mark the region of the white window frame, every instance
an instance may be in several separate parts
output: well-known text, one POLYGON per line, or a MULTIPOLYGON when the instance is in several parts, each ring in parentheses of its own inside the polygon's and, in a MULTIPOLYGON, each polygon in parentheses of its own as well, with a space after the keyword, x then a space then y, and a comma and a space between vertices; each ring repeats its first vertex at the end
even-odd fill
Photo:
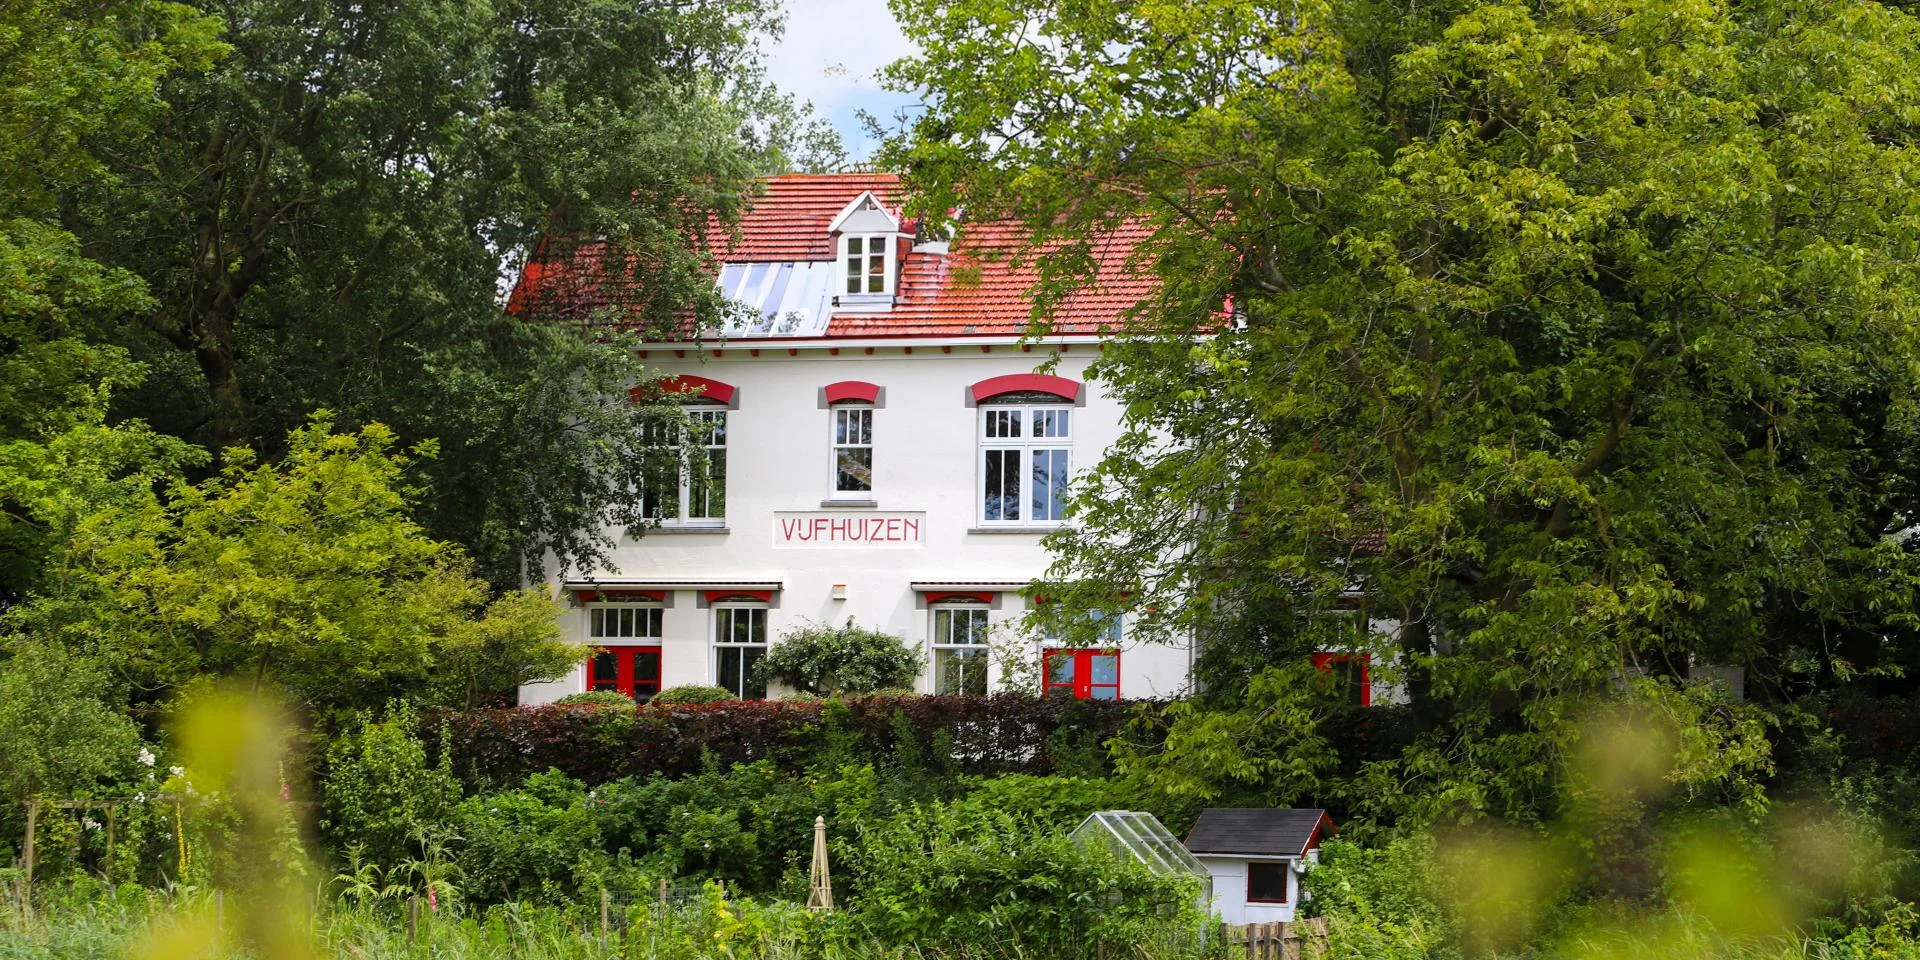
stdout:
MULTIPOLYGON (((586 607, 583 634, 589 646, 638 645, 657 645, 662 637, 664 622, 664 605, 657 602, 594 602, 586 607), (623 621, 631 620, 635 633, 619 635, 604 632, 609 613, 620 614, 616 619, 623 621), (602 623, 603 633, 597 636, 594 632, 596 619, 602 623), (650 628, 652 633, 642 632, 650 628)), ((615 627, 625 627, 624 621, 615 627)))
MULTIPOLYGON (((1077 419, 1075 406, 1066 403, 1028 402, 993 403, 980 403, 976 427, 976 478, 974 486, 975 511, 980 525, 992 527, 1058 527, 1065 524, 1064 506, 1071 487, 1062 489, 1059 496, 1050 498, 1061 516, 1035 519, 1033 515, 1035 454, 1043 452, 1051 456, 1064 452, 1064 463, 1059 466, 1060 473, 1070 480, 1073 463, 1073 421, 1077 419), (991 517, 987 502, 988 464, 994 452, 1018 451, 1020 463, 1014 488, 1019 517, 991 517), (1011 414, 1020 435, 989 437, 990 427, 1004 433, 1005 420, 997 420, 1011 414), (1047 437, 1034 437, 1036 422, 1044 418, 1049 425, 1047 437)), ((1006 489, 1003 471, 1002 490, 1006 489)))
POLYGON ((829 406, 829 481, 829 499, 858 501, 874 499, 875 485, 873 476, 875 455, 873 436, 875 424, 875 404, 855 401, 846 401, 829 406), (868 454, 868 487, 864 490, 845 490, 840 487, 839 461, 842 450, 856 450, 865 449, 868 454), (845 442, 846 435, 842 430, 843 421, 865 419, 864 443, 845 442), (864 413, 864 418, 851 417, 855 413, 864 413))
POLYGON ((894 295, 896 250, 895 233, 851 233, 842 235, 838 246, 839 282, 836 292, 841 297, 884 297, 894 295), (870 290, 875 243, 880 246, 881 269, 879 290, 870 290), (858 274, 848 264, 857 257, 858 274), (860 252, 856 254, 853 250, 855 243, 860 243, 860 252), (859 281, 857 290, 851 288, 857 275, 859 281))
POLYGON ((742 650, 759 649, 763 658, 770 650, 769 605, 761 603, 729 602, 713 605, 709 628, 710 674, 714 685, 723 687, 743 699, 767 699, 765 690, 759 698, 748 698, 745 692, 751 688, 751 665, 742 657, 739 688, 728 688, 722 681, 720 669, 722 650, 742 650), (760 640, 753 642, 721 641, 722 623, 729 623, 741 612, 756 614, 749 621, 758 620, 760 640))
MULTIPOLYGON (((982 674, 982 688, 978 695, 984 695, 991 692, 991 672, 992 655, 989 639, 992 628, 990 609, 987 605, 976 602, 942 602, 933 604, 929 612, 929 630, 928 691, 930 695, 943 695, 948 692, 941 689, 940 661, 942 651, 977 651, 980 655, 982 674), (962 642, 954 642, 952 629, 956 614, 967 613, 969 621, 978 621, 977 638, 962 642), (947 628, 943 635, 941 614, 946 614, 947 628)), ((969 636, 976 636, 970 627, 969 636)))
MULTIPOLYGON (((730 411, 722 405, 694 403, 685 408, 689 420, 695 423, 717 424, 718 430, 708 430, 701 446, 707 455, 700 466, 711 474, 715 464, 719 464, 719 488, 720 514, 711 516, 692 516, 692 509, 695 504, 692 461, 682 456, 676 470, 677 478, 674 511, 671 515, 651 517, 662 525, 679 527, 724 526, 727 520, 725 513, 728 480, 727 441, 730 411)), ((711 509, 714 488, 709 483, 703 508, 711 509)))

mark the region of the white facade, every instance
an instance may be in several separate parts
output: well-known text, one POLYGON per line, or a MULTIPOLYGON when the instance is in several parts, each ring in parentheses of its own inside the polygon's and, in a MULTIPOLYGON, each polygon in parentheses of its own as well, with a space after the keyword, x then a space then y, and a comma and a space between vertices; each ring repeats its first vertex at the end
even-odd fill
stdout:
MULTIPOLYGON (((1304 894, 1300 861, 1294 858, 1254 858, 1195 855, 1212 877, 1212 911, 1224 922, 1236 925, 1277 922, 1293 922, 1299 904, 1304 894), (1284 902, 1254 900, 1250 896, 1249 874, 1257 864, 1266 869, 1284 871, 1287 890, 1284 902)), ((1308 861, 1317 860, 1317 850, 1308 853, 1308 861)))
MULTIPOLYGON (((622 537, 608 568, 554 582, 566 602, 564 632, 585 645, 658 647, 660 687, 733 680, 742 658, 719 634, 777 644, 784 632, 808 622, 839 624, 850 618, 898 636, 922 658, 916 690, 933 693, 936 627, 952 638, 953 613, 936 625, 939 608, 981 611, 996 640, 986 672, 993 690, 1002 689, 1006 660, 1037 661, 1043 643, 1021 630, 1027 603, 1017 591, 1047 570, 1050 559, 1040 540, 1060 522, 1032 522, 1033 505, 1051 496, 1050 481, 1036 482, 1035 465, 1058 466, 1062 450, 1072 475, 1090 468, 1119 434, 1120 409, 1083 376, 1100 347, 1093 337, 1054 339, 1025 348, 1013 337, 957 340, 753 340, 706 349, 650 349, 648 360, 662 375, 701 377, 732 389, 724 405, 712 402, 723 391, 710 387, 697 408, 725 415, 724 517, 671 519, 637 539, 622 537), (1024 440, 1020 520, 993 517, 985 495, 993 432, 988 411, 1023 411, 1023 439, 1045 415, 1047 437, 1024 440), (836 490, 836 409, 870 409, 870 458, 871 491, 836 490), (1080 384, 1075 399, 1032 394, 976 398, 978 384, 1009 374, 1031 374, 1053 356, 1059 361, 1045 372, 1080 384), (850 381, 879 387, 872 403, 829 404, 826 387, 850 381), (617 592, 627 595, 612 604, 593 599, 617 592), (646 613, 597 615, 608 608, 646 613)), ((1105 682, 1113 661, 1079 662, 1082 696, 1168 697, 1185 691, 1191 667, 1191 647, 1135 643, 1124 619, 1117 630, 1117 687, 1105 682)), ((558 680, 522 686, 521 703, 538 705, 588 688, 588 666, 558 680)), ((1020 684, 1041 692, 1032 672, 1020 684)), ((961 620, 970 627, 982 614, 969 611, 961 620)))

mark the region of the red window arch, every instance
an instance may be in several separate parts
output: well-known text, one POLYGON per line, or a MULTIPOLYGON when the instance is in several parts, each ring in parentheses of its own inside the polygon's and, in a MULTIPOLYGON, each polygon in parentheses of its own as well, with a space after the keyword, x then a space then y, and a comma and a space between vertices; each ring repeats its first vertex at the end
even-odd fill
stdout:
POLYGON ((977 403, 1008 393, 1031 392, 1051 394, 1069 402, 1077 402, 1083 385, 1078 381, 1056 376, 1037 374, 1008 374, 977 382, 970 387, 970 394, 973 401, 977 403))
POLYGON ((861 402, 872 403, 877 402, 880 388, 877 384, 861 381, 842 381, 826 385, 823 389, 827 404, 847 402, 861 402))
MULTIPOLYGON (((672 394, 689 394, 698 399, 708 400, 724 405, 731 405, 736 392, 736 386, 698 375, 679 375, 662 380, 659 385, 660 392, 672 394)), ((643 396, 643 388, 636 387, 630 392, 633 399, 638 400, 643 396)))

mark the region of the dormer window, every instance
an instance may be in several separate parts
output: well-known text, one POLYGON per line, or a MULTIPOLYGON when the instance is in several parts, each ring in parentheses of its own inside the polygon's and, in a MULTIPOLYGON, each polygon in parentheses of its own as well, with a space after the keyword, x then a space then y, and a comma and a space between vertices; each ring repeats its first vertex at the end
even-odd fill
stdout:
POLYGON ((834 287, 833 306, 837 309, 860 311, 884 311, 891 307, 895 295, 898 241, 906 236, 902 231, 902 223, 869 191, 850 201, 833 220, 828 228, 835 241, 841 275, 834 287))
POLYGON ((887 234, 846 235, 842 239, 843 260, 845 271, 844 293, 851 295, 873 294, 883 295, 892 293, 892 277, 893 243, 887 234))

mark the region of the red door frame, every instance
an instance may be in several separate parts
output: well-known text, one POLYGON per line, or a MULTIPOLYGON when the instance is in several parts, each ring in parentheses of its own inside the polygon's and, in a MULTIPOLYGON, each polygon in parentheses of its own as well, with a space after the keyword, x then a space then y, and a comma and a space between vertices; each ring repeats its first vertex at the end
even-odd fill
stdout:
POLYGON ((643 645, 602 645, 594 648, 594 656, 588 657, 586 672, 586 690, 596 690, 596 683, 611 681, 612 688, 640 702, 645 702, 641 697, 642 692, 648 700, 661 689, 661 646, 656 644, 643 645), (611 678, 597 677, 595 670, 595 661, 601 652, 611 653, 615 659, 615 676, 611 678), (640 652, 653 654, 654 671, 652 677, 636 677, 635 672, 635 658, 640 652))
POLYGON ((1056 689, 1070 690, 1075 699, 1091 699, 1094 687, 1111 688, 1114 693, 1113 699, 1119 699, 1120 689, 1120 650, 1109 648, 1093 648, 1089 649, 1054 649, 1044 650, 1042 656, 1042 695, 1046 696, 1056 689), (1115 658, 1115 681, 1110 684, 1093 684, 1091 678, 1091 660, 1092 656, 1111 656, 1115 658), (1050 664, 1055 657, 1071 656, 1073 660, 1073 680, 1067 683, 1053 682, 1050 664))
POLYGON ((1357 661, 1360 665, 1360 706, 1371 706, 1370 653, 1345 653, 1323 652, 1312 655, 1312 662, 1316 669, 1331 674, 1333 662, 1348 663, 1357 661))

